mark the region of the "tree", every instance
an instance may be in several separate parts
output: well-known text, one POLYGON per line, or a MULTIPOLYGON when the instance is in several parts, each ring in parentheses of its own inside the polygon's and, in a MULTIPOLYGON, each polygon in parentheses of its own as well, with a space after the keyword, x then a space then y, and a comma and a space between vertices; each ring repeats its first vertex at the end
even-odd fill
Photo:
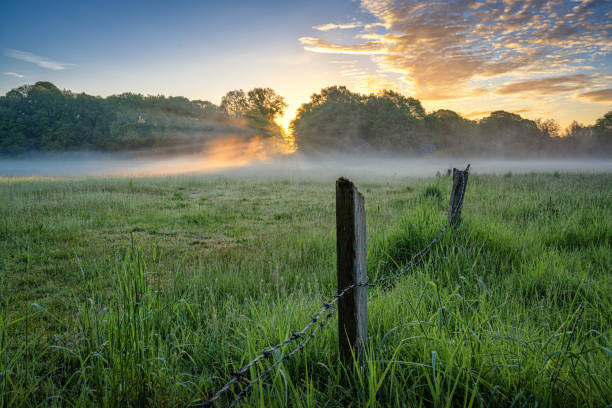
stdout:
POLYGON ((232 132, 244 132, 244 128, 236 128, 226 123, 213 123, 218 107, 207 101, 192 101, 183 97, 168 97, 161 95, 144 95, 132 93, 125 93, 104 98, 60 90, 51 82, 38 82, 33 85, 25 85, 10 91, 0 99, 0 152, 17 152, 31 150, 80 150, 84 149, 107 150, 134 149, 169 145, 192 144, 197 138, 206 137, 215 129, 226 128, 232 132))
POLYGON ((220 110, 228 117, 233 118, 237 118, 244 117, 249 109, 249 104, 245 92, 241 89, 239 90, 234 90, 227 92, 225 96, 223 96, 220 107, 220 110))
POLYGON ((535 120, 535 122, 538 129, 543 135, 550 137, 557 137, 561 135, 561 128, 558 122, 554 119, 545 119, 539 118, 535 120))
POLYGON ((282 115, 287 105, 282 96, 278 95, 275 91, 270 88, 254 88, 248 92, 248 114, 252 117, 259 117, 264 118, 268 121, 273 121, 277 115, 282 115))
POLYGON ((61 92, 53 83, 46 81, 38 81, 40 82, 36 82, 32 88, 32 89, 37 90, 43 90, 48 91, 61 92))
MULTIPOLYGON (((398 151, 417 150, 420 145, 426 142, 423 130, 425 111, 417 99, 405 96, 397 92, 389 90, 384 90, 380 93, 364 96, 360 105, 360 128, 361 138, 371 146, 376 149, 391 151, 398 151)), ((430 144, 428 148, 436 147, 430 144)))
POLYGON ((604 152, 608 154, 612 153, 612 111, 609 111, 602 117, 598 119, 593 127, 593 134, 596 144, 602 147, 600 154, 604 152))
POLYGON ((291 125, 298 145, 303 151, 320 152, 327 150, 358 151, 369 151, 374 150, 391 152, 404 151, 416 152, 420 150, 419 146, 427 146, 429 150, 436 149, 434 145, 425 140, 424 125, 425 110, 417 99, 405 96, 395 91, 385 90, 377 94, 363 95, 352 92, 343 86, 335 86, 322 89, 320 93, 312 95, 310 101, 299 108, 296 117, 291 125))
POLYGON ((574 137, 581 133, 585 127, 584 125, 574 120, 571 124, 567 126, 563 133, 564 138, 565 137, 574 137))
POLYGON ((353 150, 358 149, 366 143, 361 136, 360 123, 362 96, 352 92, 343 86, 335 86, 322 89, 319 93, 312 94, 309 102, 302 104, 298 109, 297 114, 290 126, 299 149, 307 153, 325 153, 331 151, 345 150, 349 148, 353 150))
POLYGON ((488 152, 500 155, 518 156, 527 154, 532 155, 544 150, 549 139, 548 135, 543 135, 538 128, 536 122, 521 117, 520 115, 504 111, 494 111, 487 117, 480 120, 479 125, 479 144, 488 152))
POLYGON ((195 100, 191 102, 200 108, 203 115, 207 116, 211 116, 215 114, 219 111, 219 107, 218 107, 214 104, 208 101, 196 100, 195 100))
POLYGON ((594 126, 594 130, 601 135, 607 137, 612 137, 612 111, 608 111, 602 118, 598 118, 594 126))
POLYGON ((473 121, 464 118, 452 110, 441 109, 427 115, 425 119, 427 133, 429 139, 436 145, 438 149, 450 154, 459 154, 474 153, 474 146, 478 144, 477 133, 477 124, 473 121))

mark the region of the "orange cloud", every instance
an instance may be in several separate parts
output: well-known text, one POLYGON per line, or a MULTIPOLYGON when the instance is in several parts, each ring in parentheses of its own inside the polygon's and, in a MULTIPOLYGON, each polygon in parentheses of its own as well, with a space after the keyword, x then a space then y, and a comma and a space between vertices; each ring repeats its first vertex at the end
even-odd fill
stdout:
POLYGON ((390 90, 399 91, 399 87, 394 83, 383 77, 377 75, 373 75, 369 74, 371 75, 366 75, 357 83, 356 90, 362 93, 378 93, 386 89, 390 90))
MULTIPOLYGON (((474 111, 467 113, 463 115, 467 118, 476 118, 483 117, 488 115, 492 112, 496 110, 494 109, 492 110, 474 111)), ((511 110, 508 112, 518 114, 531 112, 533 110, 529 108, 523 108, 521 109, 517 109, 511 110)))
POLYGON ((570 9, 562 2, 550 0, 498 0, 431 2, 380 0, 361 0, 361 8, 375 17, 379 21, 365 25, 363 30, 355 36, 355 44, 337 44, 315 37, 305 37, 300 40, 306 50, 323 53, 354 54, 370 55, 380 72, 398 73, 415 91, 418 98, 430 100, 439 100, 482 95, 493 92, 504 95, 529 91, 553 94, 580 89, 593 85, 594 81, 584 74, 574 74, 587 67, 585 62, 595 57, 609 54, 612 50, 612 38, 610 33, 612 13, 604 2, 596 0, 586 1, 570 9), (506 75, 528 77, 546 72, 569 72, 566 76, 522 81, 500 86, 488 84, 485 80, 506 75), (372 30, 383 29, 384 33, 372 30))
POLYGON ((577 95, 578 98, 584 100, 588 102, 603 103, 612 103, 612 88, 608 88, 610 89, 605 89, 587 92, 577 95))
POLYGON ((352 46, 333 45, 328 43, 322 39, 314 37, 303 37, 299 39, 300 43, 304 45, 304 49, 308 51, 323 53, 344 54, 358 54, 371 55, 388 53, 388 50, 384 47, 380 46, 380 43, 372 41, 352 46))
POLYGON ((315 26, 313 28, 320 31, 327 31, 337 29, 349 29, 356 28, 361 26, 361 23, 355 22, 351 23, 341 24, 337 24, 331 23, 315 26))
POLYGON ((496 92, 500 94, 511 94, 529 92, 543 94, 556 94, 581 89, 593 84, 593 80, 589 75, 581 74, 574 75, 555 77, 527 80, 506 84, 498 88, 496 92))

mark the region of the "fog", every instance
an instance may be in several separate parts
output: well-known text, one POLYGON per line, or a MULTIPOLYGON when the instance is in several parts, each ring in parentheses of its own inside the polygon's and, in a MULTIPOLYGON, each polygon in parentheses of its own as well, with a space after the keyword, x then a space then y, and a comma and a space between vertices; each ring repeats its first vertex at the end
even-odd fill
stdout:
MULTIPOLYGON (((375 155, 349 156, 337 155, 314 159, 295 153, 279 160, 260 164, 251 168, 249 174, 255 175, 280 174, 317 178, 325 177, 350 176, 368 179, 415 177, 427 177, 443 174, 454 167, 464 169, 469 165, 471 174, 520 174, 532 172, 542 172, 591 173, 612 172, 612 160, 572 159, 555 160, 551 159, 534 159, 478 158, 424 157, 395 157, 375 155)), ((245 169, 228 169, 226 173, 240 174, 245 169)))
POLYGON ((217 172, 230 167, 240 167, 253 163, 269 162, 272 154, 279 154, 279 150, 267 140, 258 136, 247 138, 242 135, 230 135, 202 142, 183 144, 169 148, 163 148, 116 153, 84 152, 31 153, 19 155, 18 157, 0 156, 0 176, 9 177, 28 177, 32 176, 57 177, 127 176, 136 177, 193 173, 206 173, 217 172))
POLYGON ((33 153, 16 157, 5 156, 0 158, 0 176, 12 178, 31 177, 138 177, 189 174, 220 174, 239 177, 330 178, 341 176, 371 178, 425 177, 443 173, 451 167, 464 168, 470 163, 472 174, 504 174, 510 172, 517 174, 529 172, 612 172, 612 160, 578 158, 557 160, 547 159, 448 158, 442 157, 404 157, 372 154, 364 155, 335 155, 308 157, 300 153, 284 154, 269 145, 270 141, 257 137, 249 138, 229 136, 210 141, 203 145, 192 146, 190 154, 181 154, 160 150, 132 153, 103 153, 81 152, 59 153, 33 153))

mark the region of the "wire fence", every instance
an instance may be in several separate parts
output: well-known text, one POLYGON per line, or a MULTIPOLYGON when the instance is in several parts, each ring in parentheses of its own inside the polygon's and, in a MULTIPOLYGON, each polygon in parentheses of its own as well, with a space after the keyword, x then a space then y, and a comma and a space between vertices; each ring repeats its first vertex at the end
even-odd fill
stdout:
POLYGON ((248 382, 236 396, 228 407, 234 407, 243 399, 251 388, 274 370, 278 366, 292 357, 309 343, 329 320, 337 310, 337 302, 357 287, 376 287, 383 285, 382 290, 388 289, 401 277, 407 274, 430 249, 438 242, 440 238, 456 220, 461 210, 466 189, 468 169, 457 172, 459 178, 457 191, 458 195, 451 203, 452 207, 448 219, 428 244, 419 250, 397 273, 379 278, 370 282, 359 282, 346 286, 327 302, 323 304, 321 308, 311 319, 302 330, 292 333, 287 339, 264 351, 234 373, 232 378, 228 381, 210 398, 202 402, 190 405, 194 408, 201 408, 212 407, 217 400, 235 384, 239 382, 254 365, 276 354, 278 350, 306 336, 303 342, 268 367, 248 382), (310 334, 306 335, 314 325, 315 327, 310 334))

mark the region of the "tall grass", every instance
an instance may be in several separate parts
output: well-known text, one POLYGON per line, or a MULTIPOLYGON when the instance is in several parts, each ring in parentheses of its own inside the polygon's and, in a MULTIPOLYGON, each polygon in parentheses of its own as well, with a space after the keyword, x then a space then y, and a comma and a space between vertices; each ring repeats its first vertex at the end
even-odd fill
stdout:
MULTIPOLYGON (((0 399, 2 406, 183 406, 210 396, 247 361, 302 327, 335 289, 332 182, 180 178, 135 180, 35 181, 0 184, 2 272, 0 327, 0 399)), ((370 290, 368 342, 362 364, 340 366, 337 348, 337 323, 333 317, 305 349, 281 365, 246 395, 243 406, 282 407, 348 406, 505 407, 609 406, 612 402, 612 250, 611 175, 531 175, 508 177, 470 176, 460 227, 443 237, 421 264, 391 288, 370 290)), ((357 181, 366 198, 368 221, 368 272, 371 279, 394 272, 444 224, 450 178, 434 180, 357 181)), ((286 348, 250 370, 250 379, 290 350, 286 348)), ((229 403, 241 387, 235 386, 219 406, 229 403)))

